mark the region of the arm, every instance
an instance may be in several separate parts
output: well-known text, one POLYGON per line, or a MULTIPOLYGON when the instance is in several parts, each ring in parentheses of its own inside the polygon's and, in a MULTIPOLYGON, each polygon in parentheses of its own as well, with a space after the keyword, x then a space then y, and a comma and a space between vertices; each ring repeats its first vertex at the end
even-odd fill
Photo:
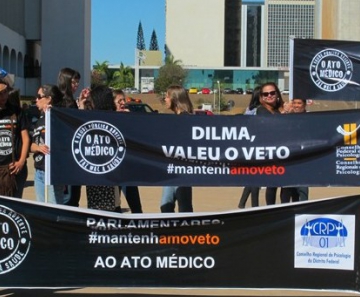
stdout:
POLYGON ((27 158, 30 144, 30 139, 27 128, 21 131, 21 135, 22 143, 21 151, 19 160, 18 160, 13 163, 11 163, 9 167, 11 171, 11 174, 15 174, 22 170, 27 158))
POLYGON ((35 143, 32 143, 31 146, 30 151, 33 153, 41 153, 45 155, 45 154, 49 154, 50 150, 48 146, 44 144, 39 144, 39 145, 35 143))

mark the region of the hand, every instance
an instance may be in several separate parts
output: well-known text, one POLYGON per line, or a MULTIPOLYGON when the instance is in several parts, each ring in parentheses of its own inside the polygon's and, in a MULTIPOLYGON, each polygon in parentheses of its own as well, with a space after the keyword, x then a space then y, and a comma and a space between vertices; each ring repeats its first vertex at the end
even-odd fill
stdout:
POLYGON ((80 93, 80 95, 77 100, 77 104, 79 109, 85 109, 85 104, 90 95, 90 89, 88 88, 84 88, 80 93))
POLYGON ((10 174, 15 174, 15 175, 19 173, 23 168, 24 164, 24 162, 19 161, 15 161, 17 162, 11 163, 9 164, 10 174))
POLYGON ((50 150, 48 146, 44 144, 39 144, 37 148, 37 151, 44 154, 45 155, 50 153, 50 150))
POLYGON ((293 111, 293 109, 292 102, 285 102, 281 111, 281 113, 292 113, 293 111))

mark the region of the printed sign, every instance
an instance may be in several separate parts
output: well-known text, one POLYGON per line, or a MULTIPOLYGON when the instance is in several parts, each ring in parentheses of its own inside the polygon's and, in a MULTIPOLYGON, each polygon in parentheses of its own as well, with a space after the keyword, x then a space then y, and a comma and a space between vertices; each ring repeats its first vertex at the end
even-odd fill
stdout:
POLYGON ((355 215, 349 215, 339 216, 331 215, 298 215, 295 219, 295 268, 310 268, 329 269, 350 270, 354 270, 355 254, 355 215))
POLYGON ((238 186, 242 185, 255 186, 354 186, 359 185, 359 148, 357 130, 360 125, 360 110, 353 110, 280 115, 276 116, 257 115, 252 117, 240 116, 202 117, 188 115, 179 117, 166 114, 125 114, 113 112, 89 111, 53 108, 50 112, 51 184, 112 185, 144 185, 157 186, 161 185, 208 186, 238 186))
POLYGON ((292 90, 292 98, 335 100, 358 100, 358 94, 360 90, 360 42, 331 40, 301 39, 294 39, 290 41, 291 53, 290 90, 292 90))
POLYGON ((20 199, 0 198, 0 282, 2 287, 117 287, 147 287, 188 288, 230 288, 340 290, 358 292, 360 287, 358 258, 360 250, 357 228, 359 224, 360 196, 354 196, 279 205, 218 213, 149 214, 133 215, 47 204, 20 199))

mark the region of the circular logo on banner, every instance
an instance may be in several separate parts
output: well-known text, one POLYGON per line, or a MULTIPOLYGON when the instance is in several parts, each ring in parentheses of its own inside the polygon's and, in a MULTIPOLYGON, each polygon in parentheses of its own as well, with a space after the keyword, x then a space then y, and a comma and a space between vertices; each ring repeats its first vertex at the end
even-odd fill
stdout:
POLYGON ((348 83, 351 79, 353 72, 353 66, 352 62, 346 54, 336 49, 326 49, 317 53, 312 60, 310 66, 310 74, 311 78, 317 87, 325 91, 330 92, 335 92, 340 90, 344 88, 348 83))
POLYGON ((14 269, 20 265, 25 258, 29 250, 31 242, 31 233, 29 225, 25 218, 21 215, 13 210, 4 206, 0 205, 0 274, 4 274, 14 269))
POLYGON ((79 166, 90 173, 99 174, 104 174, 113 170, 119 166, 125 156, 126 148, 124 138, 120 131, 114 126, 108 123, 100 121, 91 121, 84 124, 77 129, 72 140, 72 152, 75 160, 79 166))

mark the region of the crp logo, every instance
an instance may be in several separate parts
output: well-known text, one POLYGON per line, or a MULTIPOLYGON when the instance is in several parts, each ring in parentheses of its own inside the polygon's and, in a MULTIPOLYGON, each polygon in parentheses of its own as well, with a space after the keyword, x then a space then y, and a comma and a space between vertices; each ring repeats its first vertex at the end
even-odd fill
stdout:
POLYGON ((345 226, 342 221, 338 221, 330 218, 318 218, 306 222, 301 228, 300 233, 303 239, 303 246, 310 246, 322 248, 343 247, 345 246, 345 240, 348 236, 348 232, 345 226))
POLYGON ((22 263, 26 256, 30 248, 31 240, 31 233, 29 225, 25 218, 21 215, 13 210, 4 206, 0 205, 0 274, 4 274, 14 269, 22 263))
POLYGON ((330 92, 335 92, 340 90, 344 88, 350 81, 352 76, 353 70, 353 66, 352 62, 346 54, 339 50, 330 48, 321 51, 316 54, 312 60, 309 69, 311 78, 317 87, 325 91, 330 92))
POLYGON ((100 121, 90 121, 79 127, 75 133, 72 140, 72 152, 75 160, 80 167, 89 172, 97 174, 104 174, 113 170, 119 166, 125 156, 126 146, 123 136, 119 130, 114 126, 108 123, 100 121))

